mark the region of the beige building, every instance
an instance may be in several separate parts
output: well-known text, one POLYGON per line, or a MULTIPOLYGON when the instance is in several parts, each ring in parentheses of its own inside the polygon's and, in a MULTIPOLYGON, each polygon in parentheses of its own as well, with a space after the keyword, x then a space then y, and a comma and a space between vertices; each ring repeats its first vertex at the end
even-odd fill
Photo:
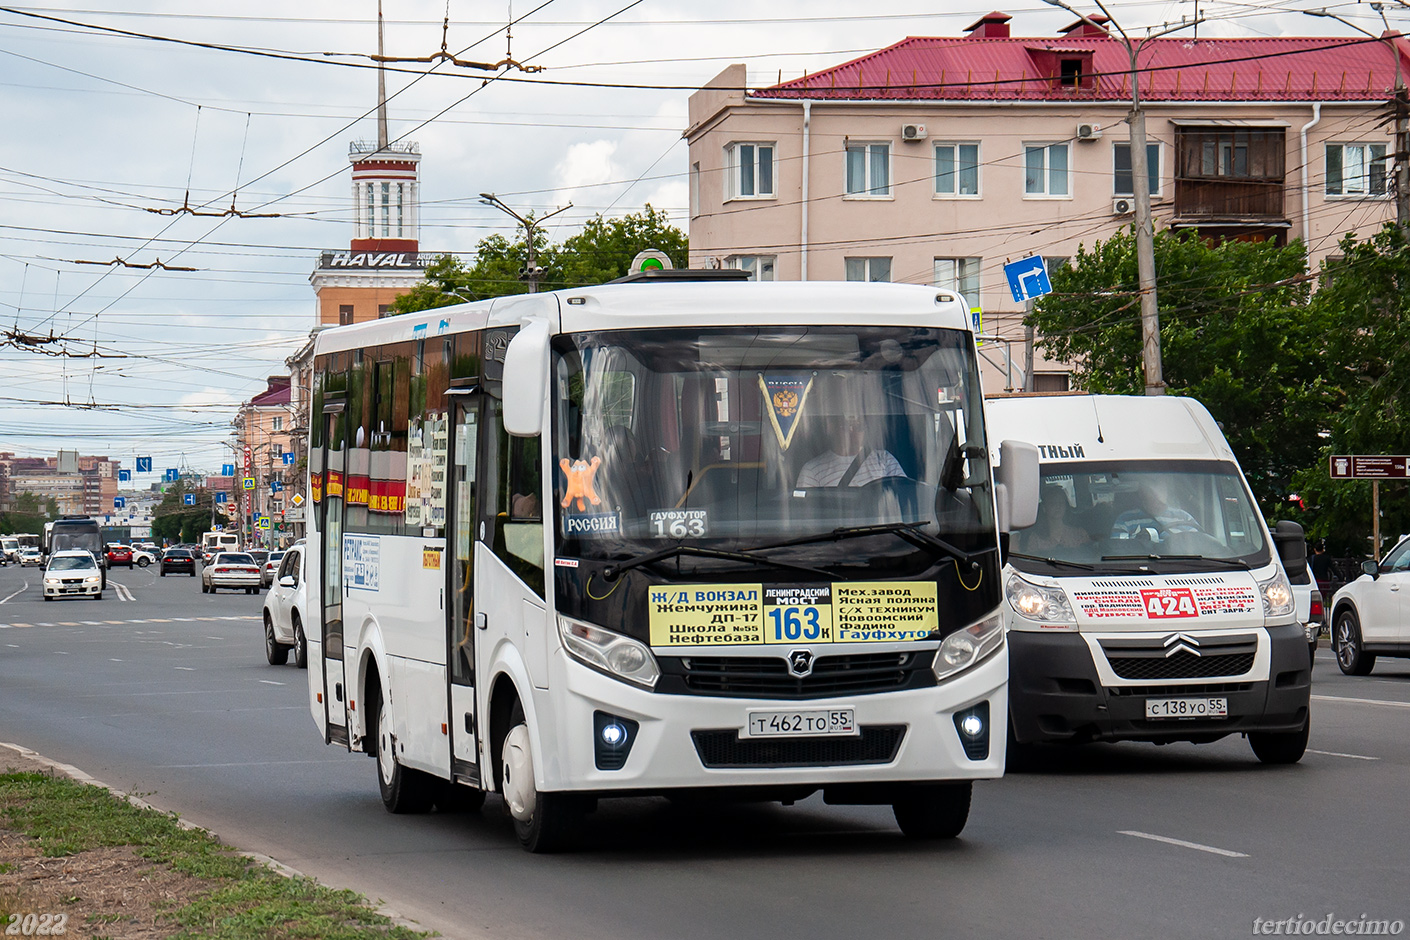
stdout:
POLYGON ((43 499, 55 498, 60 515, 87 515, 100 517, 113 512, 114 500, 118 492, 118 463, 105 456, 82 456, 76 451, 60 451, 54 458, 18 457, 9 453, 0 454, 0 510, 14 510, 16 496, 23 493, 31 493, 43 499))
MULTIPOLYGON (((1134 207, 1129 132, 1131 85, 1127 49, 1096 22, 1076 22, 1059 36, 1013 37, 1005 13, 991 13, 958 37, 910 38, 872 54, 794 81, 748 90, 744 65, 731 66, 689 98, 690 266, 746 268, 761 279, 816 280, 864 279, 929 284, 960 291, 982 318, 982 333, 1002 339, 983 346, 987 386, 1023 386, 1023 305, 1012 297, 1003 265, 1037 255, 1055 264, 1132 223, 1134 207)), ((1314 269, 1347 231, 1369 234, 1396 216, 1387 167, 1396 147, 1385 117, 1400 68, 1410 75, 1409 45, 1398 34, 1381 41, 1366 39, 1158 39, 1142 54, 1141 93, 1145 109, 1155 229, 1189 230, 1209 239, 1306 240, 1314 269)), ((1066 388, 1066 369, 1038 360, 1034 387, 1066 388)))
POLYGON ((292 406, 291 382, 289 376, 270 376, 265 390, 242 405, 234 420, 236 480, 240 481, 232 498, 243 541, 266 546, 283 544, 290 541, 288 526, 280 527, 285 521, 284 514, 293 494, 301 489, 293 433, 297 423, 297 414, 292 406), (255 529, 254 524, 259 517, 270 518, 269 529, 255 529), (243 487, 246 480, 254 481, 251 489, 243 487))

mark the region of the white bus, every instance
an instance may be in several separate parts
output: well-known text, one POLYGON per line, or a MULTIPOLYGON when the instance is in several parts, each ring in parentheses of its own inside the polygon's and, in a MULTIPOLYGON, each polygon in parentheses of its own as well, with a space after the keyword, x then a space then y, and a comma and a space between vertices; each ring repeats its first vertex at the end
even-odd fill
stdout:
POLYGON ((1000 487, 990 469, 974 340, 962 298, 935 288, 873 284, 627 283, 505 298, 324 331, 316 339, 311 431, 308 590, 321 615, 308 637, 311 710, 325 741, 375 756, 383 802, 394 814, 482 802, 485 791, 500 792, 523 845, 533 852, 559 848, 598 798, 647 793, 795 801, 821 789, 827 802, 889 804, 908 836, 954 837, 966 824, 972 781, 1003 773, 1008 662, 1000 610, 999 521, 1029 525, 1037 507, 1037 449, 1007 444, 1000 487))

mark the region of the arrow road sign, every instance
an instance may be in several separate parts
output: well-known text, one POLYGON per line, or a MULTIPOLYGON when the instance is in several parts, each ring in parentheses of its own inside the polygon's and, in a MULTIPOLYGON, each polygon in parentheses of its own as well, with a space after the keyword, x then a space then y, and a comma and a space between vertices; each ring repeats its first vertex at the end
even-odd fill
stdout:
POLYGON ((1031 256, 1019 261, 1005 264, 1004 270, 1015 302, 1022 303, 1050 293, 1052 289, 1045 261, 1042 256, 1031 256))
POLYGON ((119 469, 118 474, 119 482, 131 482, 131 471, 124 469, 119 469))
POLYGON ((179 468, 169 468, 165 470, 164 477, 164 482, 177 482, 179 479, 179 468))
POLYGON ((219 492, 215 494, 215 501, 219 504, 226 503, 228 499, 228 494, 223 492, 219 492))
POLYGON ((152 472, 152 457, 136 457, 136 468, 137 472, 152 472))
POLYGON ((222 464, 221 476, 232 477, 235 475, 235 465, 232 463, 228 464, 222 464))
POLYGON ((118 496, 114 498, 114 509, 121 509, 125 508, 125 497, 118 496))
POLYGON ((291 466, 295 463, 295 454, 291 451, 282 452, 282 460, 284 465, 291 466))
POLYGON ((189 494, 184 494, 184 505, 196 505, 196 498, 195 494, 187 493, 189 494))

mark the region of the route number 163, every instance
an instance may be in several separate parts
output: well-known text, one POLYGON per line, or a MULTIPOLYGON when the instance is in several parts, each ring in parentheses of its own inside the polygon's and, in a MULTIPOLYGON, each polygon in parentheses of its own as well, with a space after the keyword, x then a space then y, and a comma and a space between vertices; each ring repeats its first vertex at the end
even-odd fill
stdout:
POLYGON ((768 610, 768 617, 772 622, 775 640, 820 640, 822 629, 818 607, 776 607, 768 610))

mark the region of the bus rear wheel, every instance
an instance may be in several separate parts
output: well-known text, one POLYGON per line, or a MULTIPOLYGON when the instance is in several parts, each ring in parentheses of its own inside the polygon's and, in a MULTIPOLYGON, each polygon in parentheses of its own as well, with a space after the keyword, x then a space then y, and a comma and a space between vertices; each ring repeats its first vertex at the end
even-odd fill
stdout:
POLYGON ((582 814, 581 801, 572 794, 537 791, 529 733, 522 705, 516 702, 509 722, 510 726, 501 744, 501 790, 506 809, 512 820, 516 834, 523 848, 533 853, 548 853, 560 851, 570 843, 582 814))
POLYGON ((385 808, 393 814, 414 814, 425 813, 431 808, 439 780, 419 771, 404 767, 396 758, 392 724, 379 685, 369 697, 376 704, 370 723, 375 730, 374 753, 377 762, 379 789, 385 808))
POLYGON ((893 803, 893 813, 900 829, 908 838, 929 840, 956 838, 965 827, 971 806, 972 782, 936 784, 911 787, 893 803))

